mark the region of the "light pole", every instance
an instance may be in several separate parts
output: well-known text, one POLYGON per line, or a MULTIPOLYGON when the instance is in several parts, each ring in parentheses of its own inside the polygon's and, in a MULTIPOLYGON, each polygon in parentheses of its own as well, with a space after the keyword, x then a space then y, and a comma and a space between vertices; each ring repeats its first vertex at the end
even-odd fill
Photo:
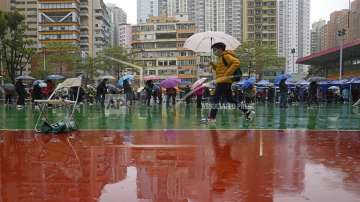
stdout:
POLYGON ((339 69, 339 80, 342 80, 343 64, 343 36, 345 36, 346 32, 346 31, 347 30, 343 29, 338 31, 338 35, 340 38, 340 54, 339 69))
POLYGON ((292 73, 295 73, 295 61, 294 57, 296 52, 296 50, 294 47, 292 50, 291 48, 292 60, 293 64, 292 73))
POLYGON ((47 48, 43 47, 43 70, 45 73, 46 69, 46 49, 47 48))

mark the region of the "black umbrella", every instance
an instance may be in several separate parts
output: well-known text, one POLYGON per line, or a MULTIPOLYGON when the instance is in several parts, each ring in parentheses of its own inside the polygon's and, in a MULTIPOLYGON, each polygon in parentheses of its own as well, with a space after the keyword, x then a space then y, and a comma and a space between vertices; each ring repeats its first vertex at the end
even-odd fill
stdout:
POLYGON ((34 80, 36 79, 32 77, 27 75, 24 75, 16 77, 16 80, 34 80))

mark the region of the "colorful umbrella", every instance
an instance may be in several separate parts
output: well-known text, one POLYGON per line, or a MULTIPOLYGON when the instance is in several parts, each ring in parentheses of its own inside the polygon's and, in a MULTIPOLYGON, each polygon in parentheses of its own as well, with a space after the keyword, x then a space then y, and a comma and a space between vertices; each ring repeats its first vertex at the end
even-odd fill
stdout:
POLYGON ((198 80, 197 80, 191 87, 192 90, 202 87, 204 83, 207 79, 208 78, 202 78, 198 80))
POLYGON ((123 86, 123 82, 126 80, 130 81, 134 79, 134 76, 132 75, 126 75, 122 77, 118 80, 117 85, 117 86, 122 87, 123 86))
POLYGON ((245 89, 251 88, 255 83, 256 82, 256 78, 255 77, 251 77, 253 78, 246 79, 242 85, 242 88, 245 89))
POLYGON ((97 79, 100 80, 105 80, 103 79, 114 80, 115 78, 115 77, 110 75, 103 75, 105 76, 101 76, 97 79))
POLYGON ((159 80, 160 78, 160 76, 152 75, 148 75, 150 76, 145 76, 144 79, 145 81, 152 80, 159 80))
POLYGON ((175 78, 168 78, 170 79, 163 80, 160 84, 161 87, 166 88, 172 88, 176 87, 180 82, 181 84, 181 79, 175 78))

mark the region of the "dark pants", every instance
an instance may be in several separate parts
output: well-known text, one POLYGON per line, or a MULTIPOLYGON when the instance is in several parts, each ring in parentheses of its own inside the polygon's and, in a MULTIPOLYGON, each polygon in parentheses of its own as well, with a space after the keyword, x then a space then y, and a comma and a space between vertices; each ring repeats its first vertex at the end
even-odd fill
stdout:
POLYGON ((150 91, 146 91, 146 102, 147 106, 150 106, 151 96, 152 98, 152 92, 150 91))
POLYGON ((17 105, 23 105, 21 106, 25 105, 25 96, 20 95, 18 96, 17 105))
POLYGON ((5 103, 7 104, 11 104, 12 102, 12 95, 10 94, 6 94, 5 99, 5 103))
MULTIPOLYGON (((218 111, 219 105, 220 100, 227 101, 227 103, 231 103, 237 105, 237 102, 233 99, 232 95, 231 84, 229 83, 219 83, 221 84, 217 84, 215 89, 215 93, 212 99, 212 109, 211 109, 209 118, 211 119, 215 119, 218 111)), ((248 111, 245 107, 244 105, 240 105, 239 108, 239 109, 245 113, 248 111)))
POLYGON ((286 108, 287 104, 287 93, 285 92, 281 92, 280 95, 280 107, 282 108, 286 108))
POLYGON ((197 108, 202 108, 202 96, 200 95, 201 96, 197 96, 196 103, 197 104, 197 108))
POLYGON ((167 94, 167 96, 166 105, 169 106, 170 104, 170 98, 172 101, 172 105, 175 105, 175 100, 176 94, 167 94))

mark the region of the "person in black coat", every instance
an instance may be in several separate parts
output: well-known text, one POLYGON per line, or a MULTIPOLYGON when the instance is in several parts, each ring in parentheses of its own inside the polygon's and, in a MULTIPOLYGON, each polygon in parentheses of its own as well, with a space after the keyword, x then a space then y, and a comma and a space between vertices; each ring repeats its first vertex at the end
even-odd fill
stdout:
POLYGON ((124 93, 126 98, 126 102, 128 102, 129 100, 130 104, 131 105, 132 105, 133 95, 133 90, 128 80, 124 80, 123 83, 124 93))
POLYGON ((42 97, 44 97, 42 93, 42 89, 39 84, 37 84, 33 86, 32 97, 32 102, 34 103, 35 100, 40 100, 44 98, 42 97))
POLYGON ((147 80, 145 84, 146 100, 147 106, 150 106, 150 101, 153 93, 154 85, 152 80, 148 80, 148 82, 147 80))
POLYGON ((97 101, 101 103, 102 106, 104 106, 105 98, 105 96, 107 92, 107 86, 106 88, 107 79, 104 79, 97 87, 96 98, 97 96, 97 101))
POLYGON ((24 106, 25 104, 25 99, 27 94, 25 88, 24 84, 23 84, 21 79, 17 80, 17 81, 15 85, 15 88, 18 95, 18 97, 17 104, 19 108, 24 106))
POLYGON ((286 108, 287 106, 287 102, 288 90, 288 86, 286 85, 286 81, 285 79, 281 81, 279 85, 280 91, 280 108, 286 108))

